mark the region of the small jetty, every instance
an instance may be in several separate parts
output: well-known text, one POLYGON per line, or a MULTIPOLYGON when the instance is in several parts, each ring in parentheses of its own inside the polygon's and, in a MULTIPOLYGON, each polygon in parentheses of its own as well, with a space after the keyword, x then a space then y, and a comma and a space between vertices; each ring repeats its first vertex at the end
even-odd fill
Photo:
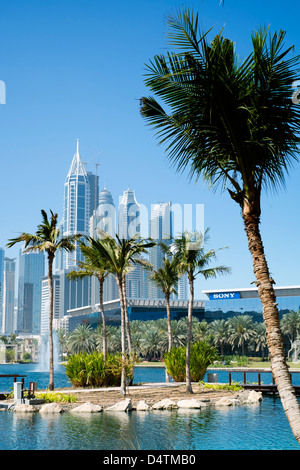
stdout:
MULTIPOLYGON (((247 390, 252 390, 256 391, 261 392, 265 394, 269 393, 274 394, 278 393, 277 386, 274 379, 271 369, 265 369, 235 368, 230 368, 226 369, 222 368, 215 368, 212 370, 217 371, 228 372, 228 384, 231 385, 234 383, 237 383, 247 390), (243 373, 243 381, 232 381, 232 373, 243 373), (257 374, 257 382, 247 382, 247 374, 257 374), (263 379, 263 375, 267 373, 272 375, 272 382, 268 384, 265 383, 263 379)), ((300 385, 292 384, 294 388, 297 395, 300 395, 300 385)), ((292 373, 300 373, 299 368, 290 370, 292 380, 292 373)), ((211 374, 216 376, 217 374, 211 374)))

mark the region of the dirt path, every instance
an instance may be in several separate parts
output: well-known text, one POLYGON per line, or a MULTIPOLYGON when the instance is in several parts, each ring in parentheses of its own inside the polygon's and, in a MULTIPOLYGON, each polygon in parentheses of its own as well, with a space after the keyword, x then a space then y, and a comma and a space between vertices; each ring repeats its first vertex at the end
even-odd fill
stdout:
MULTIPOLYGON (((202 401, 213 401, 225 396, 233 398, 239 393, 225 390, 217 391, 205 389, 199 384, 193 384, 193 394, 186 394, 186 385, 179 385, 165 386, 149 386, 145 385, 140 387, 136 386, 129 387, 126 396, 126 398, 130 398, 134 407, 140 400, 144 400, 151 406, 155 403, 165 398, 168 398, 177 401, 183 399, 198 399, 202 401)), ((62 391, 76 395, 77 400, 77 404, 88 402, 101 405, 105 407, 111 406, 125 398, 118 389, 112 388, 114 389, 100 389, 92 390, 94 389, 83 390, 85 389, 61 390, 62 391)))

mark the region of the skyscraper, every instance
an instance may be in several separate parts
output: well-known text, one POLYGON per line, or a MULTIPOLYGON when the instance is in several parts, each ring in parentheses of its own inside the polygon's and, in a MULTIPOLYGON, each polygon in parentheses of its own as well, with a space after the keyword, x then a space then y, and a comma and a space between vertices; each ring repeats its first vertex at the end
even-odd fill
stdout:
POLYGON ((15 267, 16 269, 15 259, 11 259, 6 257, 4 259, 4 265, 3 288, 3 312, 2 333, 6 335, 10 335, 15 332, 16 326, 16 320, 14 316, 15 310, 15 267))
MULTIPOLYGON (((41 335, 49 335, 49 292, 48 277, 46 276, 41 279, 42 285, 41 308, 41 335)), ((60 315, 60 275, 53 275, 53 320, 59 319, 60 315)))
MULTIPOLYGON (((128 188, 124 193, 118 209, 118 236, 122 239, 129 239, 135 236, 140 236, 141 234, 140 205, 136 202, 135 192, 128 188)), ((126 275, 126 293, 129 298, 146 298, 145 287, 145 275, 144 270, 141 265, 136 265, 133 270, 126 275)))
MULTIPOLYGON (((164 255, 158 243, 164 242, 166 244, 170 243, 172 235, 172 219, 171 202, 166 203, 158 203, 152 206, 150 221, 150 237, 158 244, 149 249, 149 261, 156 272, 163 264, 164 255)), ((161 289, 156 286, 153 282, 149 281, 148 298, 164 298, 164 295, 161 289)))
POLYGON ((140 226, 140 207, 136 200, 134 190, 128 189, 124 191, 122 199, 119 205, 118 216, 118 234, 121 239, 128 239, 140 234, 141 229, 140 226))
POLYGON ((94 211, 90 220, 90 234, 93 238, 97 238, 98 234, 98 230, 104 231, 106 233, 110 236, 114 237, 116 232, 116 216, 115 205, 111 193, 105 188, 99 193, 98 208, 94 211))
POLYGON ((41 280, 45 273, 45 257, 43 252, 21 252, 19 258, 19 269, 18 292, 18 306, 17 333, 40 334, 41 322, 41 296, 42 282, 41 280))
MULTIPOLYGON (((111 193, 105 188, 99 193, 99 204, 96 211, 95 210, 90 220, 90 236, 96 239, 99 235, 99 230, 104 232, 110 236, 115 238, 116 228, 116 212, 114 202, 111 193)), ((103 294, 104 301, 114 300, 119 297, 118 289, 114 277, 110 274, 105 278, 103 294)), ((94 305, 99 303, 99 282, 95 277, 91 277, 91 304, 94 305)))
MULTIPOLYGON (((89 235, 89 224, 91 204, 90 195, 91 192, 89 180, 87 173, 79 153, 79 141, 77 138, 77 149, 74 155, 71 166, 66 179, 64 189, 64 204, 63 227, 63 235, 73 235, 79 233, 85 235, 89 235)), ((73 253, 65 253, 64 258, 64 266, 66 269, 73 268, 76 266, 78 260, 82 260, 82 256, 79 247, 73 253)))

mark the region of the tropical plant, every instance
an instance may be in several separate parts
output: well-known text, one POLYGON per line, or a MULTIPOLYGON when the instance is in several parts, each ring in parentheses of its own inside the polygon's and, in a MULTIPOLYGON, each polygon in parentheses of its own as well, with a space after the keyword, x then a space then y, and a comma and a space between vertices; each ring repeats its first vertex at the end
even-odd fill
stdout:
POLYGON ((289 339, 291 346, 290 350, 289 351, 288 356, 289 358, 289 354, 292 350, 297 341, 300 330, 300 311, 295 311, 291 310, 290 312, 284 315, 283 316, 281 320, 280 325, 282 333, 286 335, 289 339))
POLYGON ((108 274, 107 267, 107 260, 103 256, 102 252, 99 251, 99 242, 101 245, 101 240, 97 243, 92 243, 92 237, 86 237, 89 243, 87 246, 84 240, 80 244, 80 249, 84 257, 84 261, 78 261, 78 266, 79 270, 70 271, 67 276, 72 279, 80 279, 87 276, 90 277, 95 276, 99 283, 99 305, 102 321, 102 330, 103 350, 104 360, 106 359, 107 353, 107 343, 106 322, 103 303, 103 290, 105 279, 108 274))
POLYGON ((254 331, 253 336, 250 340, 250 345, 251 347, 251 343, 255 346, 255 350, 256 352, 260 351, 262 356, 262 361, 264 361, 265 355, 265 350, 267 346, 266 329, 265 324, 263 323, 255 323, 254 326, 254 331))
POLYGON ((169 18, 171 45, 180 51, 157 56, 149 64, 145 84, 166 104, 167 110, 153 97, 141 98, 141 113, 158 131, 160 142, 166 144, 170 159, 179 171, 190 168, 190 176, 202 177, 213 187, 220 183, 240 209, 246 233, 259 295, 262 305, 273 375, 287 416, 296 439, 300 442, 300 408, 291 380, 285 358, 275 293, 266 258, 260 230, 261 206, 261 196, 263 189, 269 188, 275 189, 284 182, 286 174, 293 161, 297 160, 300 128, 300 107, 291 101, 291 85, 299 76, 300 55, 291 54, 293 47, 285 47, 285 32, 281 30, 272 34, 268 28, 252 32, 252 50, 245 60, 240 61, 235 51, 235 44, 220 33, 209 42, 208 35, 199 29, 199 15, 185 9, 169 18))
MULTIPOLYGON (((121 381, 122 365, 122 354, 108 354, 105 360, 103 354, 95 351, 92 353, 76 354, 71 356, 65 366, 66 370, 66 374, 74 387, 88 387, 119 386, 121 381)), ((125 368, 126 380, 132 380, 133 376, 133 363, 128 359, 125 364, 125 368)))
POLYGON ((248 315, 240 315, 232 317, 228 321, 228 327, 229 341, 232 345, 236 345, 241 348, 242 354, 243 357, 245 354, 245 342, 251 339, 255 333, 252 316, 248 315))
POLYGON ((214 320, 209 326, 210 331, 213 337, 213 342, 215 346, 219 346, 220 348, 220 352, 223 357, 224 353, 224 347, 225 345, 228 341, 228 323, 225 319, 221 319, 219 320, 214 320))
POLYGON ((114 238, 109 236, 103 232, 99 232, 99 239, 90 239, 90 243, 98 250, 106 264, 107 272, 111 273, 115 278, 117 283, 120 295, 121 315, 121 347, 124 366, 122 371, 121 390, 121 394, 126 395, 126 389, 125 363, 126 359, 126 340, 125 331, 127 331, 127 336, 129 353, 132 353, 131 335, 127 309, 126 290, 126 276, 133 268, 135 264, 141 262, 140 255, 147 252, 147 249, 155 244, 136 237, 126 240, 119 237, 114 238))
POLYGON ((24 252, 35 251, 46 252, 48 260, 48 278, 49 300, 49 383, 49 390, 54 391, 54 373, 53 350, 53 316, 54 312, 53 307, 53 265, 56 253, 60 250, 62 251, 71 252, 75 250, 75 244, 80 238, 80 234, 65 236, 61 236, 60 232, 57 225, 58 215, 50 210, 51 217, 49 221, 47 213, 43 210, 41 210, 42 216, 42 223, 38 227, 36 234, 23 233, 18 237, 9 240, 7 247, 11 247, 20 242, 24 243, 24 252))
POLYGON ((91 326, 88 324, 78 324, 74 330, 69 334, 68 339, 68 347, 69 351, 73 354, 91 353, 95 350, 96 346, 95 338, 91 326))
MULTIPOLYGON (((216 349, 212 346, 202 341, 198 341, 190 345, 190 374, 192 382, 198 382, 203 379, 208 366, 216 360, 217 360, 218 356, 216 349)), ((164 357, 165 363, 169 373, 175 382, 183 382, 186 377, 186 348, 182 347, 177 348, 172 348, 170 352, 166 353, 164 357)))
POLYGON ((151 264, 149 268, 150 272, 149 279, 158 287, 161 289, 165 297, 167 316, 168 338, 168 350, 170 351, 172 347, 171 317, 170 310, 170 301, 171 295, 177 293, 176 289, 179 281, 178 266, 177 267, 178 262, 177 258, 173 256, 169 246, 161 242, 160 246, 164 254, 162 266, 155 270, 151 264))
POLYGON ((192 330, 192 317, 194 298, 194 282, 197 276, 200 275, 207 279, 211 277, 215 277, 219 274, 224 274, 230 272, 230 269, 224 266, 210 267, 209 266, 212 260, 216 259, 216 250, 210 250, 206 252, 204 246, 207 242, 209 237, 208 235, 209 229, 207 229, 204 235, 196 232, 192 233, 186 232, 174 240, 173 245, 175 256, 177 260, 178 270, 180 274, 187 273, 190 290, 189 304, 188 308, 187 325, 186 356, 186 387, 187 393, 193 393, 190 374, 190 346, 192 330))

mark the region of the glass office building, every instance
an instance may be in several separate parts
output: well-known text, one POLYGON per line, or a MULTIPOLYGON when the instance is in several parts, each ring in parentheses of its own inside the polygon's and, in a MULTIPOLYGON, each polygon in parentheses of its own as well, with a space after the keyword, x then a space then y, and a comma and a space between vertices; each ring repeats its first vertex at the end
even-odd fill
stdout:
MULTIPOLYGON (((209 322, 218 319, 227 319, 234 316, 241 315, 248 315, 252 316, 254 321, 259 322, 263 322, 262 305, 258 295, 258 288, 253 288, 235 289, 228 290, 206 290, 202 292, 209 298, 205 302, 205 320, 209 322)), ((296 311, 300 310, 300 286, 294 286, 278 287, 274 286, 280 319, 285 314, 289 313, 291 310, 296 311)))
POLYGON ((20 253, 19 260, 18 298, 17 333, 40 334, 41 322, 41 304, 42 282, 41 280, 45 273, 45 257, 43 252, 28 252, 26 253, 20 253))

